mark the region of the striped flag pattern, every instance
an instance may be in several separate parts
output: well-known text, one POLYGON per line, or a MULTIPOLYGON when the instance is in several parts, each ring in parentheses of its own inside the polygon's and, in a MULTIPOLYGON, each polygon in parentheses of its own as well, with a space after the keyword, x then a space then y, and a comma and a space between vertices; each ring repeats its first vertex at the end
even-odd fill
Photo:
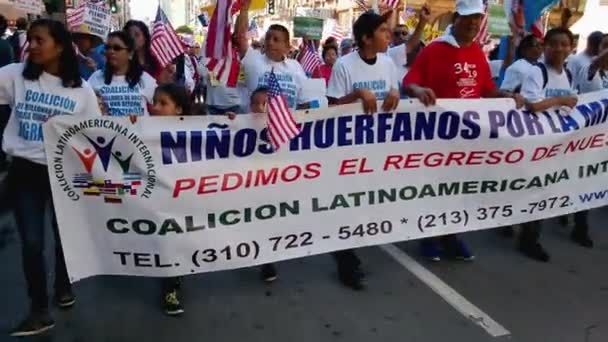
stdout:
POLYGON ((371 9, 371 7, 367 5, 366 1, 364 0, 355 0, 355 2, 361 10, 365 12, 371 9))
POLYGON ((269 75, 268 84, 267 120, 268 133, 272 147, 275 151, 279 149, 281 145, 287 143, 301 132, 290 110, 287 102, 281 91, 280 86, 273 69, 269 75))
POLYGON ((151 42, 151 53, 157 60, 160 66, 164 68, 172 62, 177 57, 184 53, 185 53, 185 47, 166 16, 163 10, 159 6, 157 12, 156 18, 153 26, 151 42))
POLYGON ((301 55, 299 59, 302 66, 305 72, 310 75, 319 67, 323 64, 323 63, 317 51, 316 50, 312 41, 307 41, 302 47, 301 55))
POLYGON ((400 0, 381 0, 380 2, 383 7, 393 9, 397 8, 399 4, 400 0))
POLYGON ((240 65, 238 55, 235 49, 233 49, 231 39, 231 31, 232 15, 238 11, 240 4, 238 0, 226 0, 224 1, 219 1, 211 19, 207 36, 205 50, 205 54, 209 59, 207 66, 210 73, 223 85, 230 87, 236 87, 240 69, 240 65))
POLYGON ((240 68, 239 57, 237 51, 231 47, 231 43, 228 45, 230 46, 231 54, 222 59, 210 58, 206 66, 210 73, 217 79, 220 84, 233 88, 237 86, 239 76, 240 68))
POLYGON ((91 5, 98 6, 102 8, 106 8, 107 4, 104 0, 90 0, 86 1, 82 1, 76 8, 70 9, 66 9, 66 20, 67 26, 69 30, 73 30, 77 28, 84 22, 84 18, 86 11, 87 5, 91 5))
POLYGON ((338 43, 343 39, 344 39, 346 33, 344 29, 342 29, 339 25, 335 25, 329 36, 332 37, 334 37, 338 42, 338 43))
POLYGON ((229 55, 229 50, 228 46, 230 42, 231 11, 234 0, 226 0, 224 1, 218 1, 216 8, 211 18, 206 41, 205 54, 208 58, 212 58, 221 59, 229 55))
POLYGON ((486 44, 488 40, 490 35, 489 32, 489 23, 488 19, 489 15, 488 8, 489 10, 488 1, 489 0, 485 0, 483 1, 484 9, 484 13, 480 27, 480 30, 475 40, 477 42, 482 46, 486 44))

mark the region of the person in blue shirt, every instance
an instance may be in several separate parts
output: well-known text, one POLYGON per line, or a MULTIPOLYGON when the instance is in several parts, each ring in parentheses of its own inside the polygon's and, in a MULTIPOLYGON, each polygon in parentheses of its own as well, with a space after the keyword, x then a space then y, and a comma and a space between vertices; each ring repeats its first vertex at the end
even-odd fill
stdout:
POLYGON ((102 39, 94 35, 77 32, 73 32, 73 38, 75 43, 78 47, 80 51, 85 58, 80 58, 79 68, 80 74, 83 79, 88 80, 95 71, 103 69, 105 65, 105 57, 97 51, 96 47, 102 43, 102 39))

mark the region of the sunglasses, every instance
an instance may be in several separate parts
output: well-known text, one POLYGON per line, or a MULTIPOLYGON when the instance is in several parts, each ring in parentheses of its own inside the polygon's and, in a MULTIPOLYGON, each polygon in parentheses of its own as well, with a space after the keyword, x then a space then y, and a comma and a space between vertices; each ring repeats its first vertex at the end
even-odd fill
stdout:
POLYGON ((123 47, 118 45, 107 45, 106 43, 105 48, 107 50, 115 51, 119 52, 124 50, 128 50, 128 48, 127 47, 123 47))
POLYGON ((395 36, 401 36, 403 37, 408 36, 408 32, 404 31, 396 31, 392 34, 395 36))

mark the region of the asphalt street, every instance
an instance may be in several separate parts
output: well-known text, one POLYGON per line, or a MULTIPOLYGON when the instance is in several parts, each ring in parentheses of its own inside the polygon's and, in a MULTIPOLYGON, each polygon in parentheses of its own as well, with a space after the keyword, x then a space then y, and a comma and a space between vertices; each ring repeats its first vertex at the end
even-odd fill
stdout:
MULTIPOLYGON (((597 247, 591 250, 574 245, 568 238, 569 228, 558 225, 556 220, 546 221, 543 242, 552 255, 552 262, 544 264, 527 259, 516 252, 514 239, 504 237, 493 230, 465 234, 478 259, 470 263, 447 260, 431 264, 418 256, 418 244, 414 241, 359 250, 368 276, 368 290, 357 292, 343 288, 337 280, 333 259, 326 255, 279 262, 279 279, 271 285, 263 284, 256 269, 244 269, 189 276, 184 283, 184 305, 187 313, 180 318, 166 317, 160 309, 159 280, 151 278, 121 277, 96 277, 76 283, 77 305, 70 311, 52 310, 58 325, 49 334, 24 341, 85 342, 169 341, 287 341, 291 342, 336 341, 362 342, 375 341, 434 341, 499 342, 506 341, 529 342, 608 342, 608 231, 603 227, 608 218, 608 209, 600 209, 591 212, 592 233, 597 247)), ((26 313, 28 304, 21 267, 19 241, 11 214, 5 211, 0 218, 0 341, 15 341, 7 333, 26 313)))

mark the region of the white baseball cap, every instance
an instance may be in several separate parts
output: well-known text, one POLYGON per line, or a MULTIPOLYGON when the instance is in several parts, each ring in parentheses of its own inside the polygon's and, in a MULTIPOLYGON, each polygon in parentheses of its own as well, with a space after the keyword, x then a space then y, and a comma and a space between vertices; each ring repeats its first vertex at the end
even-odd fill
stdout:
POLYGON ((459 15, 463 16, 467 16, 475 14, 483 14, 484 12, 483 0, 456 0, 456 11, 459 15))

